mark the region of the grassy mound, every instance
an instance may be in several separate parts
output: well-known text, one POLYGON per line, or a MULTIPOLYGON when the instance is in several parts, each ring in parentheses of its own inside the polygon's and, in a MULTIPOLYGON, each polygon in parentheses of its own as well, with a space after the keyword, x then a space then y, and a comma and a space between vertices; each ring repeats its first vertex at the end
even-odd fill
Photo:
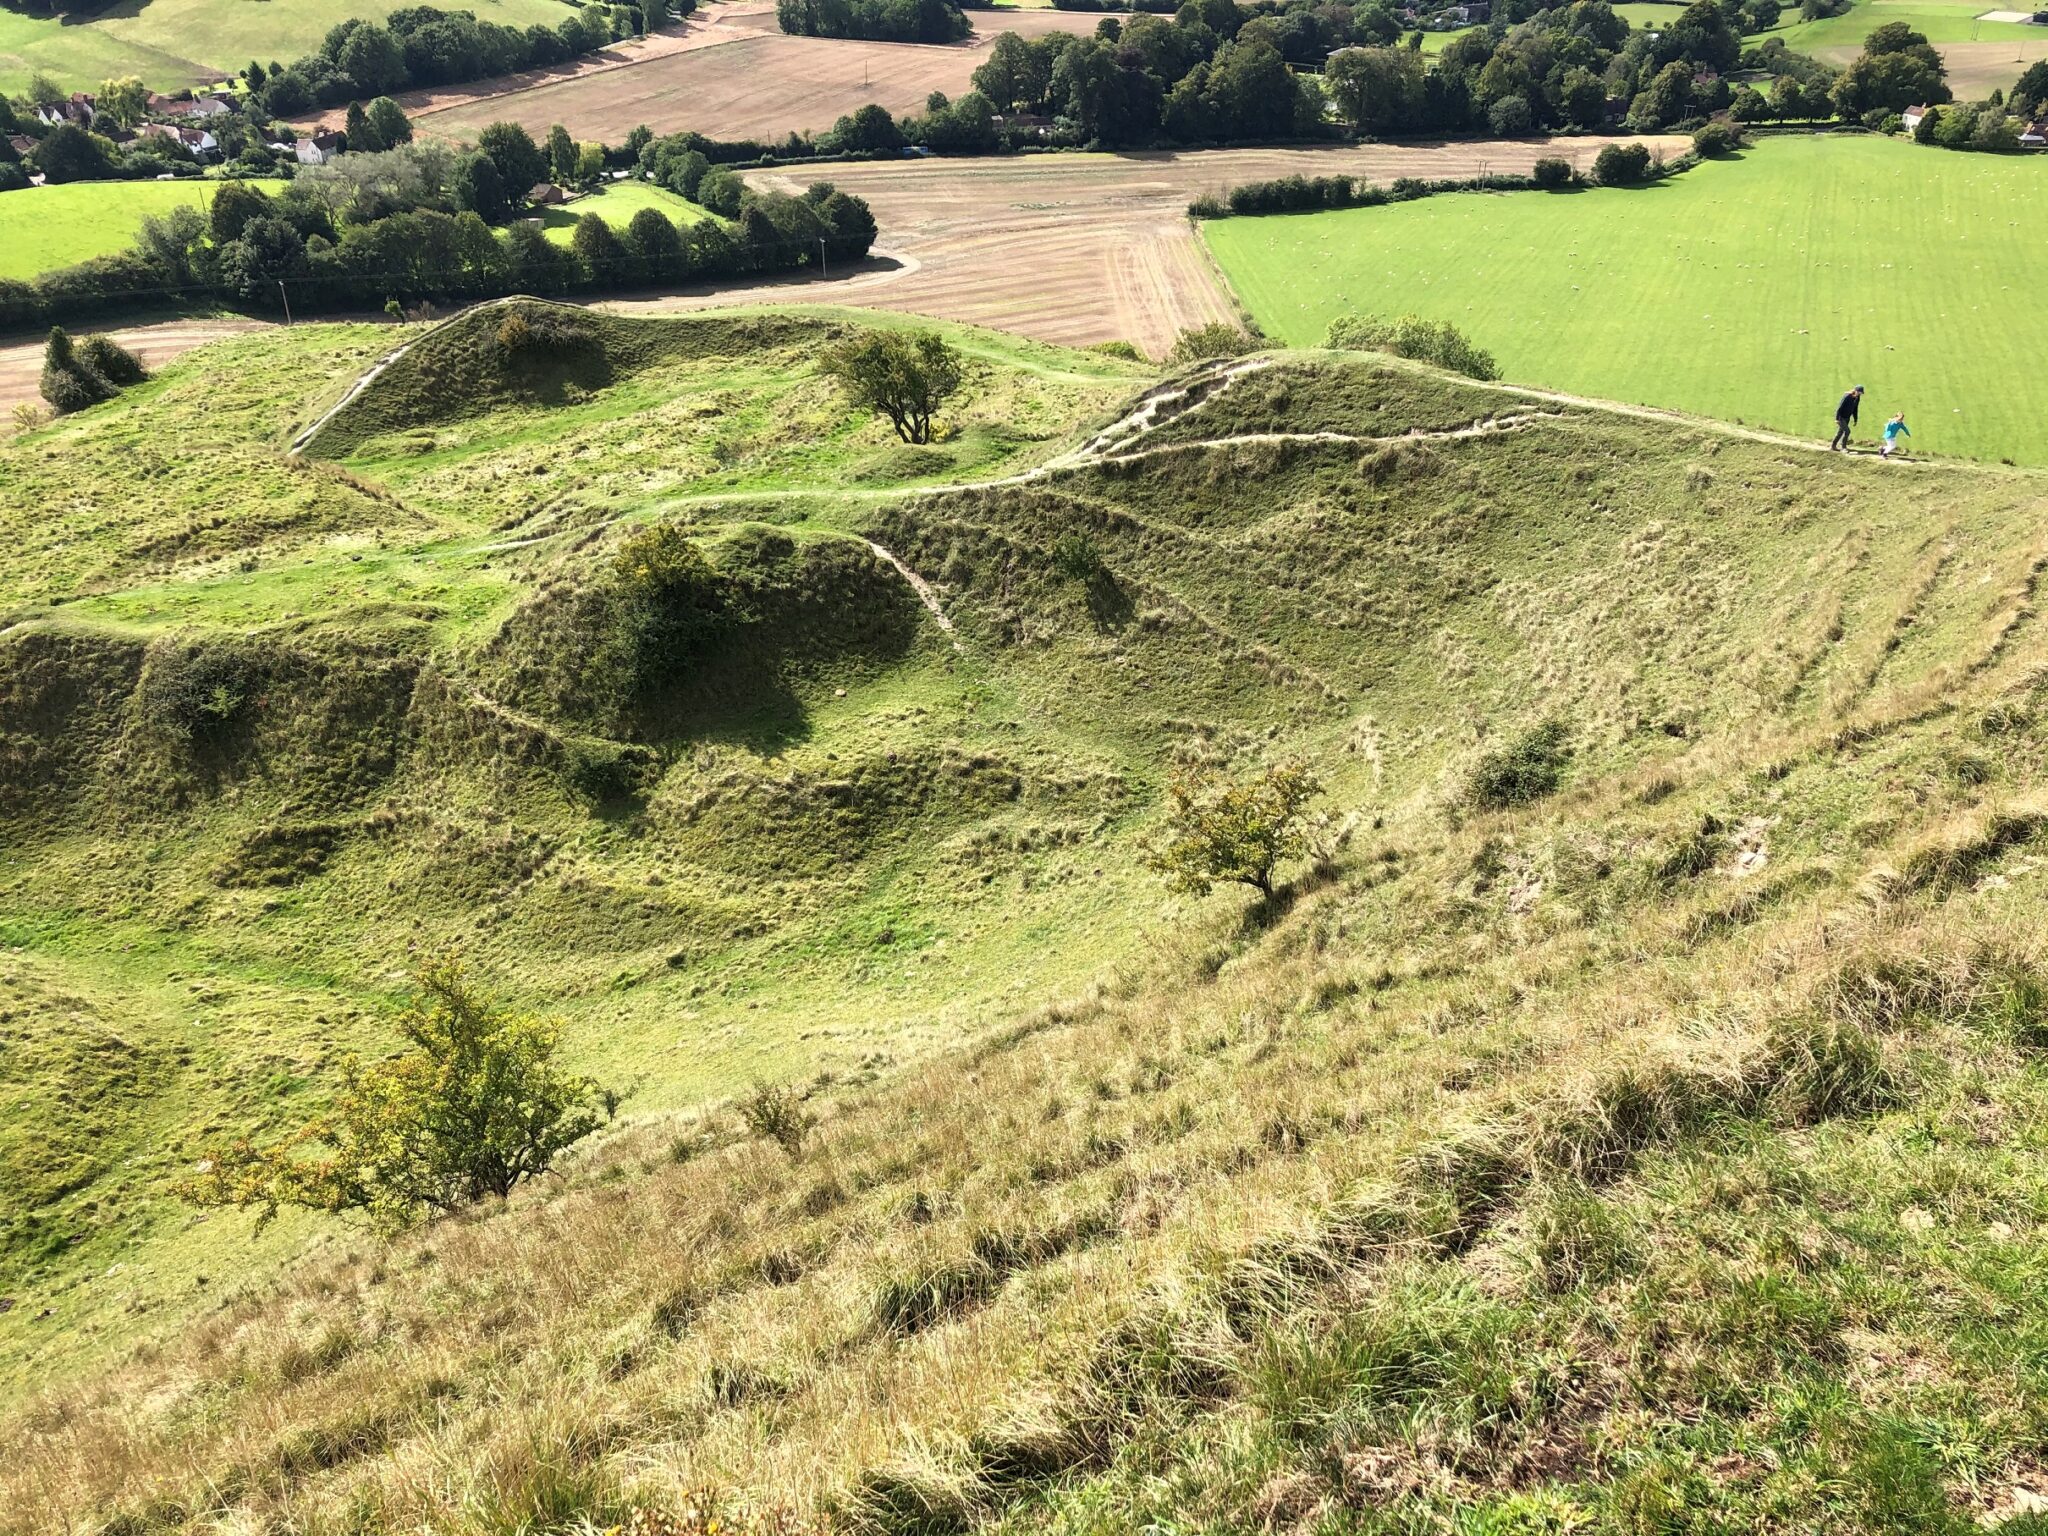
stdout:
MULTIPOLYGON (((497 483, 504 527, 409 547, 256 636, 141 625, 133 592, 91 594, 5 638, 78 682, 16 691, 70 747, 46 775, 74 804, 14 818, 0 881, 0 983, 38 1000, 10 1018, 17 1099, 63 1077, 125 1140, 106 1153, 52 1139, 31 1231, 10 1235, 2 1334, 47 1390, 0 1429, 0 1531, 112 1520, 129 1530, 566 1531, 693 1504, 743 1528, 807 1531, 1962 1529, 2027 1507, 2040 1437, 2041 1123, 2048 960, 2034 941, 2048 692, 2034 643, 2044 481, 2016 473, 1885 467, 1471 385, 1380 355, 1278 354, 1172 381, 1123 421, 1116 366, 959 335, 978 360, 951 451, 973 471, 865 486, 881 444, 782 356, 656 364, 552 412, 521 401, 443 426, 417 454, 367 435, 346 472, 436 529, 497 483), (638 1084, 631 1116, 544 1188, 399 1240, 189 1220, 155 1193, 210 1124, 275 1128, 320 1100, 333 1053, 369 1040, 413 938, 460 941, 505 986, 566 1013, 584 1065, 638 1084), (1273 901, 1167 899, 1138 862, 1168 773, 1303 756, 1328 784, 1328 821, 1273 901), (595 717, 571 674, 618 548, 662 536, 682 591, 747 623, 702 631, 640 713, 595 717), (90 745, 131 732, 166 658, 185 700, 297 690, 294 719, 174 812, 122 801, 90 745), (392 693, 315 680, 348 652, 340 620, 398 578, 401 559, 438 575, 381 653, 392 693), (757 1080, 790 1086, 809 1134, 755 1135, 734 1103, 757 1080), (390 721, 389 768, 318 776, 390 721), (914 571, 952 629, 939 625, 869 540, 914 571), (136 1020, 102 1051, 93 1020, 136 1020), (1004 435, 1056 417, 1035 448, 1004 435)), ((3 451, 30 456, 129 418, 123 403, 3 451)))
POLYGON ((404 351, 377 375, 376 387, 349 399, 304 447, 322 457, 345 457, 374 436, 411 432, 488 413, 507 404, 558 405, 587 401, 595 392, 663 364, 749 357, 802 340, 820 345, 840 329, 831 323, 771 315, 673 320, 621 317, 538 299, 515 299, 472 308, 410 340, 404 351))

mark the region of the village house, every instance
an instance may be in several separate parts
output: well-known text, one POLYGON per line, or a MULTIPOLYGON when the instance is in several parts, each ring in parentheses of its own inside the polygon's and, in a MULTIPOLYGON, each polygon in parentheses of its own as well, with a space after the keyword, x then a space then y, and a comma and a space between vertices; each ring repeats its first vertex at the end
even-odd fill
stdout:
POLYGON ((2018 137, 2018 141, 2023 147, 2034 148, 2048 147, 2048 117, 2025 124, 2018 137))
POLYGON ((293 147, 296 159, 303 165, 318 166, 326 164, 343 150, 344 136, 336 131, 324 131, 299 139, 293 147))
POLYGON ((149 116, 170 119, 208 119, 220 117, 237 110, 232 100, 218 96, 192 97, 179 97, 150 92, 146 98, 146 111, 149 116))
POLYGON ((168 139, 179 144, 198 158, 205 159, 218 154, 218 143, 213 134, 201 128, 174 124, 150 123, 142 126, 139 131, 150 136, 168 139))
POLYGON ((1931 109, 1925 105, 1916 105, 1907 108, 1900 116, 1902 129, 1909 134, 1916 131, 1920 123, 1931 109))
POLYGON ((93 97, 86 93, 75 93, 67 100, 36 107, 35 114, 40 121, 51 126, 69 122, 81 127, 91 127, 97 115, 93 97))

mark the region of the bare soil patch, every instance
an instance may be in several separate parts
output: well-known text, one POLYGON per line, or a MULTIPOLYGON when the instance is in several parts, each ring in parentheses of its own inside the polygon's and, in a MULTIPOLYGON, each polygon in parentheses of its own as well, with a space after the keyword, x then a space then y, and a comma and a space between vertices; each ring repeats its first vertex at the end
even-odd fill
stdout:
POLYGON ((2043 37, 1991 42, 1945 43, 1937 47, 1948 69, 1948 82, 1957 101, 1983 100, 1994 89, 2009 90, 2029 64, 2048 57, 2048 28, 2043 29, 2043 37))
POLYGON ((762 0, 731 0, 693 16, 683 28, 610 50, 581 64, 452 91, 417 93, 402 100, 423 129, 445 138, 470 139, 491 121, 517 121, 537 135, 559 121, 578 139, 616 142, 641 122, 661 133, 689 129, 717 138, 779 138, 791 131, 821 131, 861 105, 875 101, 896 114, 920 109, 932 90, 963 94, 996 37, 1007 30, 1035 36, 1054 31, 1093 33, 1100 16, 1047 10, 975 11, 976 35, 960 44, 935 46, 789 37, 777 31, 773 6, 762 0))

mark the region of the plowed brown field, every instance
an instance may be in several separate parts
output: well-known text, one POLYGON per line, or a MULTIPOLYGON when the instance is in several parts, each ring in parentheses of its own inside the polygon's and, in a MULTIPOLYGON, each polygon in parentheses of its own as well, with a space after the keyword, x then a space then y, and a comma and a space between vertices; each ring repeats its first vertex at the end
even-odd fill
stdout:
POLYGON ((779 138, 790 131, 820 131, 861 105, 875 101, 896 114, 920 109, 932 90, 961 95, 1001 31, 1036 35, 1051 31, 1093 33, 1100 16, 1045 10, 972 11, 976 36, 956 45, 932 46, 789 37, 777 31, 773 7, 764 0, 733 0, 707 7, 681 29, 612 50, 575 68, 485 83, 484 87, 404 99, 420 128, 444 138, 471 139, 492 121, 517 121, 537 135, 559 122, 577 139, 617 142, 641 122, 661 133, 688 128, 716 138, 779 138))

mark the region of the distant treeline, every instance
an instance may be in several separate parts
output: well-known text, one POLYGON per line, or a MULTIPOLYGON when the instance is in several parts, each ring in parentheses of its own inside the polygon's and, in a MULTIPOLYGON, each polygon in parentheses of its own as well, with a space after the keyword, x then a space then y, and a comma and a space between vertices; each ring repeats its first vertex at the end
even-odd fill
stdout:
POLYGON ((1554 128, 1599 129, 1618 116, 1646 131, 1704 117, 1729 105, 1727 75, 1739 64, 1742 31, 1763 19, 1756 0, 1699 0, 1654 32, 1635 29, 1604 0, 1548 9, 1538 0, 1499 0, 1494 23, 1459 35, 1433 60, 1420 51, 1421 39, 1384 0, 1268 0, 1249 8, 1227 0, 1187 0, 1170 15, 1106 16, 1096 35, 999 36, 973 82, 997 115, 1025 113, 1052 118, 1055 137, 1115 146, 1155 143, 1204 144, 1333 135, 1332 112, 1360 136, 1482 132, 1511 137, 1554 128))
POLYGON ((352 17, 330 28, 319 49, 287 65, 251 63, 243 74, 257 100, 269 115, 288 118, 310 110, 427 86, 458 84, 565 62, 646 30, 675 11, 689 15, 697 0, 645 0, 648 9, 622 4, 594 4, 565 9, 563 20, 553 27, 537 23, 521 29, 477 18, 467 11, 444 11, 424 4, 396 10, 381 22, 352 17))
POLYGON ((954 0, 778 0, 777 17, 780 28, 786 34, 830 38, 937 44, 953 42, 969 36, 973 28, 954 0))
POLYGON ((877 231, 867 203, 820 181, 798 197, 754 191, 697 158, 690 188, 731 218, 681 227, 656 208, 643 209, 618 230, 594 213, 579 218, 568 246, 549 241, 539 221, 521 219, 495 230, 482 211, 517 212, 501 188, 532 185, 540 153, 521 129, 500 123, 484 133, 491 148, 459 159, 440 145, 416 145, 380 154, 343 156, 331 166, 308 170, 274 197, 243 181, 224 183, 206 214, 188 206, 146 219, 132 249, 43 274, 32 282, 0 280, 0 329, 73 322, 150 302, 215 303, 297 315, 431 301, 463 302, 516 293, 568 294, 748 276, 864 257, 877 231))

